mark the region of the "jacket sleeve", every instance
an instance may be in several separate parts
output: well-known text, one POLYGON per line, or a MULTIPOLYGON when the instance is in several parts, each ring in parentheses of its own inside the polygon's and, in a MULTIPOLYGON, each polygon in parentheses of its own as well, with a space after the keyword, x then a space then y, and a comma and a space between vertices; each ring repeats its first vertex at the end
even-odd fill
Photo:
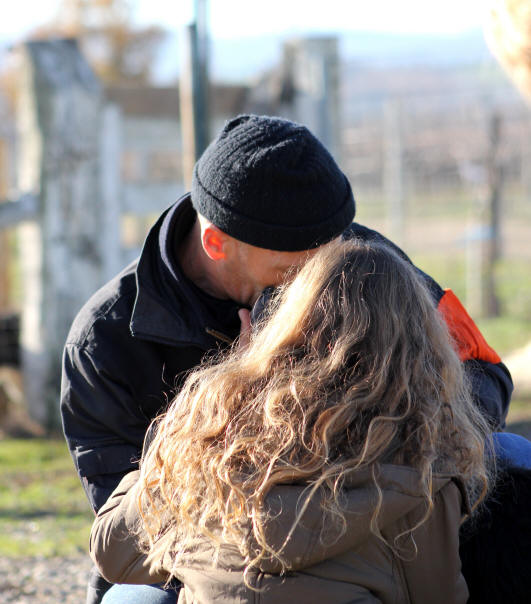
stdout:
POLYGON ((150 420, 135 412, 138 407, 127 384, 119 382, 101 360, 83 347, 67 344, 64 351, 61 393, 61 413, 65 435, 77 470, 90 503, 95 512, 101 507, 125 474, 136 468, 140 459, 142 440, 150 420))
POLYGON ((148 555, 142 551, 137 534, 140 518, 137 503, 137 499, 139 491, 139 470, 127 473, 99 511, 93 524, 90 536, 90 554, 94 563, 104 578, 111 583, 150 584, 165 582, 168 578, 168 573, 162 569, 160 563, 152 561, 148 555))
POLYGON ((513 388, 512 380, 509 372, 497 353, 489 346, 482 334, 457 297, 450 289, 442 291, 438 301, 438 308, 446 323, 458 353, 465 366, 471 385, 473 394, 478 404, 484 411, 494 429, 502 429, 505 425, 505 421, 513 388))

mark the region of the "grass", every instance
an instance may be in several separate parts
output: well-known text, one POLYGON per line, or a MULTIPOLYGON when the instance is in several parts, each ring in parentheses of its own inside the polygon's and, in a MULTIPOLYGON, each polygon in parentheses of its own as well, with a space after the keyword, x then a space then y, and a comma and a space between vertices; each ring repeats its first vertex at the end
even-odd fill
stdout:
POLYGON ((509 353, 526 345, 531 339, 531 320, 521 319, 519 317, 503 316, 504 317, 492 318, 478 319, 477 324, 488 343, 495 349, 502 358, 509 353))
POLYGON ((509 412, 507 419, 507 426, 506 431, 518 434, 530 440, 531 440, 531 398, 525 399, 516 399, 511 401, 509 412))
POLYGON ((7 439, 0 441, 0 466, 2 470, 0 477, 0 556, 14 557, 40 555, 45 556, 64 556, 87 551, 89 533, 93 516, 76 473, 66 446, 61 440, 25 440, 7 439))

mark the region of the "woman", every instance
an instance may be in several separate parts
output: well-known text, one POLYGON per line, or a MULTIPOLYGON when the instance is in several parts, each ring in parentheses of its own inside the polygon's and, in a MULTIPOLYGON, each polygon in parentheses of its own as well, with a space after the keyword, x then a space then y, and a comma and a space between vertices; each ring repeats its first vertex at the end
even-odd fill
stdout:
POLYGON ((176 577, 184 583, 178 602, 291 602, 421 602, 466 602, 468 592, 459 568, 458 533, 462 515, 485 496, 489 482, 483 454, 488 428, 471 400, 460 362, 429 295, 413 268, 386 246, 353 241, 325 245, 277 295, 271 309, 245 348, 236 349, 223 359, 193 372, 166 414, 159 420, 139 471, 127 475, 98 515, 91 536, 91 552, 103 575, 113 582, 152 583, 176 577))

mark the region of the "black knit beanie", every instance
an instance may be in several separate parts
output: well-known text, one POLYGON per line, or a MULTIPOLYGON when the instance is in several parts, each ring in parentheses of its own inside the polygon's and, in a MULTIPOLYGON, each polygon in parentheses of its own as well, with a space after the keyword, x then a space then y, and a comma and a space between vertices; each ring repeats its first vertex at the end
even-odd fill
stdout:
POLYGON ((192 184, 192 202, 196 210, 223 231, 236 239, 261 248, 283 251, 298 251, 313 248, 340 235, 352 221, 355 213, 355 203, 349 182, 327 150, 306 127, 283 119, 268 116, 242 115, 229 121, 215 140, 208 147, 195 165, 192 184))

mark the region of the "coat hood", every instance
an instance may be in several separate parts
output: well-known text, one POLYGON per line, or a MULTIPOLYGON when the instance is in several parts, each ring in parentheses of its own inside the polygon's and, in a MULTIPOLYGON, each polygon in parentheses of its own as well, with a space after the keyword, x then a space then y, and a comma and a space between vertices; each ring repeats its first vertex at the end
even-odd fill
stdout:
MULTIPOLYGON (((303 485, 278 485, 270 491, 265 502, 265 509, 268 519, 264 526, 264 536, 268 545, 282 557, 288 571, 299 571, 362 546, 372 536, 371 521, 378 499, 370 469, 354 470, 346 475, 341 496, 345 519, 344 524, 324 512, 321 503, 325 494, 322 489, 315 490, 307 504, 308 487, 303 485), (300 518, 293 529, 294 524, 300 513, 300 518)), ((381 466, 377 478, 382 496, 382 503, 378 519, 378 527, 382 532, 415 509, 425 505, 422 490, 422 478, 418 471, 409 467, 387 464, 381 466)), ((222 568, 243 569, 241 554, 235 546, 222 545, 217 558, 217 565, 222 568)), ((192 548, 190 562, 192 566, 211 565, 215 547, 199 537, 201 548, 192 548)), ((432 477, 432 496, 436 495, 449 482, 456 481, 465 502, 466 495, 460 482, 450 475, 438 474, 432 477)), ((283 569, 278 557, 269 556, 259 561, 257 570, 264 573, 279 574, 283 569)), ((249 526, 247 540, 248 547, 252 557, 260 551, 249 526)))
MULTIPOLYGON (((304 504, 308 490, 305 486, 276 486, 267 497, 267 507, 271 520, 267 522, 265 529, 266 542, 274 549, 280 551, 290 571, 300 570, 341 554, 346 551, 360 547, 372 536, 371 521, 378 498, 370 470, 363 469, 347 474, 341 499, 345 517, 344 524, 324 513, 321 505, 323 491, 319 490, 312 496, 297 525, 291 530, 294 523, 304 504)), ((382 494, 382 502, 378 520, 378 527, 382 531, 419 506, 425 506, 422 490, 422 479, 420 473, 412 468, 388 464, 381 466, 377 479, 382 494)), ((276 573, 282 571, 278 559, 268 558, 260 561, 260 571, 276 573)), ((433 496, 453 479, 448 475, 435 475, 432 481, 433 496)), ((249 536, 251 550, 258 551, 254 539, 249 536)))

